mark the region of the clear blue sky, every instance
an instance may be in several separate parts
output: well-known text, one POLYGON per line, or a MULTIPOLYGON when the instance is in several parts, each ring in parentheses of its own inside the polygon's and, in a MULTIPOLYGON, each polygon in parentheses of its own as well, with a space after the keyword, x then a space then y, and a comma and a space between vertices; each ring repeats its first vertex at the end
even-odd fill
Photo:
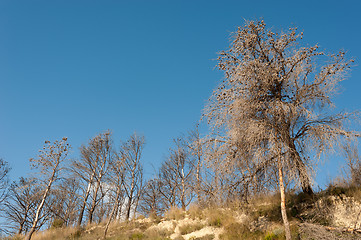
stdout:
MULTIPOLYGON (((361 46, 361 3, 357 1, 210 1, 149 1, 62 1, 33 1, 1 0, 0 6, 0 156, 12 166, 11 178, 25 176, 29 171, 28 159, 37 155, 45 140, 55 140, 67 135, 76 157, 79 146, 98 133, 108 129, 112 129, 116 145, 135 131, 145 135, 147 142, 143 157, 145 172, 149 177, 153 172, 152 165, 158 167, 171 145, 171 139, 192 128, 198 121, 207 99, 222 77, 222 73, 215 69, 217 52, 227 48, 229 35, 238 26, 243 24, 243 19, 263 19, 277 31, 292 26, 298 26, 305 34, 304 41, 310 45, 318 44, 329 52, 344 48, 356 61, 349 79, 342 84, 343 92, 336 100, 338 109, 361 109, 361 46)), ((339 156, 320 169, 317 181, 321 185, 334 176, 341 161, 339 156)))

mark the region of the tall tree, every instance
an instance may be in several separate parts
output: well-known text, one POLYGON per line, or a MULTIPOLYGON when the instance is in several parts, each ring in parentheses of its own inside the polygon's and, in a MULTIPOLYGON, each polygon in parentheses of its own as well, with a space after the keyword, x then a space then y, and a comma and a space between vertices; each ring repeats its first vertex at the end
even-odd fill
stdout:
POLYGON ((126 220, 129 220, 132 209, 135 214, 138 205, 142 190, 143 186, 143 170, 141 160, 142 153, 145 143, 144 137, 133 133, 127 141, 121 143, 119 151, 119 157, 124 160, 124 173, 125 175, 123 184, 126 196, 126 220))
POLYGON ((77 225, 80 226, 87 206, 89 203, 88 214, 89 212, 88 221, 90 224, 93 220, 93 215, 99 203, 105 195, 102 186, 108 169, 109 163, 113 159, 112 143, 110 131, 99 134, 89 141, 88 145, 81 146, 80 151, 81 156, 79 160, 74 161, 72 164, 73 168, 72 169, 76 175, 80 177, 85 185, 83 190, 81 207, 80 207, 77 225))
POLYGON ((30 159, 30 162, 34 168, 39 169, 41 178, 38 180, 43 182, 43 187, 41 190, 41 196, 40 201, 36 209, 35 216, 30 230, 25 239, 30 240, 33 234, 38 227, 38 223, 42 215, 42 211, 55 181, 60 178, 60 173, 63 168, 62 164, 67 157, 70 147, 69 143, 67 142, 67 138, 63 138, 62 140, 51 143, 50 141, 46 141, 44 146, 40 153, 39 157, 35 159, 30 159))
POLYGON ((111 208, 111 210, 105 227, 104 232, 103 238, 106 239, 107 232, 110 224, 112 220, 116 217, 124 202, 124 198, 125 164, 125 159, 122 157, 117 156, 110 164, 110 171, 108 184, 110 185, 110 189, 111 189, 109 196, 109 200, 111 208))
POLYGON ((288 178, 297 178, 304 192, 312 194, 310 171, 313 165, 311 152, 316 154, 314 159, 318 159, 323 152, 336 146, 340 136, 350 137, 355 136, 355 132, 346 130, 342 123, 353 114, 344 113, 332 114, 327 111, 333 104, 331 97, 336 91, 338 83, 343 80, 351 62, 345 60, 345 53, 341 51, 335 54, 327 55, 320 51, 317 45, 312 47, 298 47, 298 43, 302 38, 302 33, 297 33, 296 28, 290 28, 286 33, 275 33, 267 29, 264 21, 247 21, 244 27, 239 27, 233 35, 229 49, 219 53, 218 62, 218 67, 225 72, 225 77, 219 87, 214 92, 205 113, 214 130, 223 128, 229 137, 234 155, 233 160, 247 161, 250 173, 263 172, 263 176, 272 169, 277 169, 279 187, 281 194, 281 203, 282 215, 286 230, 287 239, 291 239, 285 207, 284 180, 286 169, 288 178))

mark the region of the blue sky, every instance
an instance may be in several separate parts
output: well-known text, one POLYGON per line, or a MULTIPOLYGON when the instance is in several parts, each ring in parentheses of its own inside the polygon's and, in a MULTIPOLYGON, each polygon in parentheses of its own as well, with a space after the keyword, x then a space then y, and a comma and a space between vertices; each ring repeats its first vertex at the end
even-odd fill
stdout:
MULTIPOLYGON (((168 151, 172 139, 192 128, 198 122, 207 99, 222 77, 222 73, 215 69, 217 52, 227 48, 230 33, 246 19, 262 19, 276 31, 295 26, 304 32, 304 43, 308 45, 318 44, 328 51, 346 50, 356 61, 348 80, 342 83, 342 94, 335 99, 337 109, 361 110, 361 72, 360 68, 361 54, 361 2, 355 1, 185 1, 36 1, 1 0, 0 6, 0 156, 12 166, 11 178, 23 177, 30 171, 28 159, 37 155, 45 140, 55 140, 67 135, 73 148, 73 156, 77 156, 78 147, 103 130, 112 129, 116 146, 135 131, 145 135, 147 142, 143 157, 146 176, 151 176, 168 151)), ((321 186, 336 175, 342 159, 334 156, 328 164, 320 167, 317 182, 321 186)))

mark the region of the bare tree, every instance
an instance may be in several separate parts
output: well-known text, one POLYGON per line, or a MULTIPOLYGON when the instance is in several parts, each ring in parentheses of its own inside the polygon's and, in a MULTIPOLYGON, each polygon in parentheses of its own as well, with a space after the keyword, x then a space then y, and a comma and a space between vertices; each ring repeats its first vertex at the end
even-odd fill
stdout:
POLYGON ((18 182, 14 182, 10 185, 9 192, 9 197, 5 203, 5 207, 4 218, 6 219, 8 227, 18 234, 27 233, 30 228, 34 218, 35 214, 36 207, 39 202, 39 190, 37 185, 34 179, 20 178, 18 182))
POLYGON ((81 203, 81 199, 79 195, 80 185, 79 180, 72 176, 68 176, 67 178, 62 179, 61 183, 52 191, 52 203, 47 207, 50 209, 53 219, 61 220, 64 226, 69 226, 77 222, 76 221, 78 216, 79 206, 81 203))
POLYGON ((146 215, 151 216, 160 216, 165 210, 164 202, 163 198, 161 194, 161 182, 158 178, 154 178, 147 181, 145 184, 144 190, 141 198, 140 207, 141 212, 146 215))
POLYGON ((346 158, 347 169, 347 173, 345 174, 349 174, 349 183, 352 185, 357 186, 361 186, 361 161, 356 143, 353 143, 349 141, 347 141, 342 147, 344 154, 346 158))
POLYGON ((166 160, 162 165, 160 171, 159 177, 161 182, 161 192, 166 202, 167 207, 180 206, 184 211, 192 200, 194 196, 192 184, 193 180, 195 165, 190 160, 189 152, 183 138, 178 139, 174 140, 175 144, 175 148, 170 150, 170 153, 166 160))
POLYGON ((90 140, 87 146, 81 146, 80 151, 81 156, 79 161, 75 161, 72 163, 73 169, 76 175, 80 177, 85 185, 82 196, 82 203, 79 212, 79 216, 77 224, 79 227, 81 224, 83 219, 84 213, 88 204, 90 205, 88 211, 89 215, 88 217, 88 221, 90 224, 93 220, 93 215, 96 208, 99 203, 105 195, 102 186, 105 175, 108 169, 109 162, 112 161, 112 146, 111 135, 109 131, 105 131, 107 132, 99 134, 97 136, 90 140))
POLYGON ((124 183, 123 183, 126 196, 126 220, 129 220, 132 209, 135 214, 138 205, 142 190, 143 186, 143 170, 141 162, 141 157, 145 142, 144 136, 138 136, 137 134, 133 134, 127 141, 121 143, 119 154, 119 158, 124 159, 124 183))
POLYGON ((203 140, 200 136, 199 130, 197 125, 196 128, 188 132, 187 136, 185 139, 185 145, 187 146, 189 154, 190 162, 193 166, 194 171, 193 172, 193 179, 194 183, 192 183, 193 190, 196 194, 197 196, 198 204, 202 204, 203 202, 202 195, 203 197, 202 188, 202 171, 204 164, 204 145, 203 140))
MULTIPOLYGON (((8 196, 8 191, 9 183, 8 174, 10 170, 10 168, 7 162, 0 158, 0 217, 4 209, 4 208, 7 196, 8 196)), ((0 226, 0 233, 5 229, 3 229, 0 226)))
POLYGON ((62 140, 52 143, 49 141, 45 141, 45 145, 41 151, 39 157, 36 159, 30 159, 31 164, 35 168, 40 169, 41 179, 45 186, 41 190, 42 195, 39 203, 37 206, 35 216, 30 230, 25 239, 30 240, 33 233, 37 230, 39 220, 41 217, 44 206, 54 183, 60 177, 59 174, 63 168, 62 163, 67 157, 70 147, 69 143, 67 142, 67 138, 63 138, 62 140))
POLYGON ((248 21, 244 27, 239 27, 233 35, 229 49, 219 53, 219 68, 225 72, 225 78, 218 88, 213 94, 205 113, 215 132, 222 127, 229 137, 235 156, 232 160, 246 161, 245 167, 249 166, 249 173, 262 172, 266 177, 270 169, 277 169, 279 187, 281 194, 281 203, 282 215, 286 230, 286 237, 290 240, 290 232, 285 207, 284 180, 286 169, 288 179, 294 178, 298 180, 304 192, 312 194, 310 173, 313 165, 310 154, 316 152, 315 159, 319 158, 321 154, 337 145, 340 136, 350 137, 355 136, 354 132, 344 129, 343 121, 353 115, 348 113, 330 114, 326 111, 333 105, 331 98, 336 91, 338 83, 343 80, 351 61, 345 61, 345 53, 341 51, 337 54, 327 55, 319 51, 317 45, 313 47, 298 47, 297 44, 302 37, 302 33, 298 34, 295 28, 290 28, 288 32, 279 34, 266 29, 264 21, 248 21), (320 61, 327 59, 325 63, 320 61))
POLYGON ((106 239, 107 232, 110 224, 113 219, 115 219, 117 214, 119 214, 121 208, 124 202, 124 198, 125 164, 125 159, 121 157, 117 156, 117 158, 113 161, 110 164, 109 184, 111 189, 109 197, 110 199, 111 210, 105 227, 104 232, 103 238, 106 239))

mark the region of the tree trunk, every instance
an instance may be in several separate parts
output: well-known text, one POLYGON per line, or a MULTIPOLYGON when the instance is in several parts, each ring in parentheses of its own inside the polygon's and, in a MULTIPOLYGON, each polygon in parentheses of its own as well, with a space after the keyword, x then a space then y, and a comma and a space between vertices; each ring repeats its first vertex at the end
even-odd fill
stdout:
POLYGON ((187 210, 186 209, 185 202, 185 182, 184 178, 185 180, 184 171, 182 167, 181 171, 182 177, 181 183, 182 187, 181 198, 181 206, 183 211, 187 210))
POLYGON ((291 240, 291 235, 289 222, 287 217, 286 208, 285 192, 283 176, 283 172, 282 167, 280 161, 278 165, 279 181, 279 182, 281 198, 281 211, 285 229, 286 240, 291 240))
POLYGON ((90 209, 89 212, 89 224, 91 224, 93 220, 93 216, 97 203, 97 197, 98 191, 100 187, 100 179, 99 181, 98 179, 97 184, 93 198, 92 204, 90 209))
POLYGON ((36 229, 39 219, 42 209, 44 205, 52 184, 54 180, 55 173, 55 169, 54 171, 46 189, 45 190, 42 200, 37 209, 33 223, 31 228, 28 234, 26 235, 25 240, 30 240, 32 236, 36 229))
POLYGON ((106 225, 105 228, 104 232, 103 239, 106 239, 106 235, 110 224, 117 209, 118 209, 119 201, 120 192, 120 188, 118 187, 116 195, 115 202, 113 206, 112 210, 106 225))
POLYGON ((93 175, 91 177, 90 182, 89 180, 88 185, 86 193, 84 197, 83 204, 81 208, 77 224, 78 227, 80 227, 82 222, 83 217, 86 205, 86 203, 90 193, 92 183, 94 175, 94 172, 93 175))

